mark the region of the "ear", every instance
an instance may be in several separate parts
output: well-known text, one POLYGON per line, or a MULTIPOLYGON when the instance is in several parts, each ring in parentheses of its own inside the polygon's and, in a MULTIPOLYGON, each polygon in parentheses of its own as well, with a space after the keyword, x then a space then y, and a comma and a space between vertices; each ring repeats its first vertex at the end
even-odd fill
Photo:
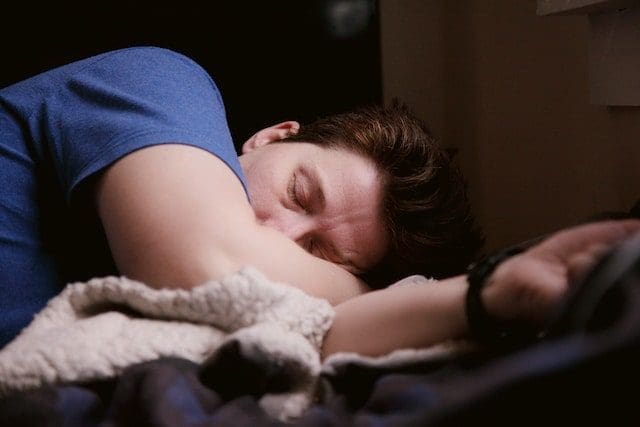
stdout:
POLYGON ((261 130, 256 133, 243 144, 242 149, 243 154, 275 141, 278 141, 298 133, 300 125, 297 121, 286 121, 261 130))

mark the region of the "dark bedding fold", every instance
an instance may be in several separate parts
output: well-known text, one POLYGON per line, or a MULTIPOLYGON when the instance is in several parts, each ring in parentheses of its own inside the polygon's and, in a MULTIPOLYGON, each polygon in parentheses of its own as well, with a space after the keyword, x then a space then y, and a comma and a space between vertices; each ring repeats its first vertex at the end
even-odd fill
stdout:
MULTIPOLYGON (((259 402, 262 394, 277 396, 287 375, 295 375, 294 371, 285 371, 272 359, 245 355, 250 364, 234 362, 244 354, 229 346, 230 358, 220 358, 201 364, 177 358, 163 358, 130 366, 115 378, 99 382, 41 388, 0 398, 0 426, 80 426, 84 427, 147 426, 181 427, 228 426, 360 426, 367 427, 496 425, 500 426, 593 425, 640 425, 635 392, 640 375, 640 245, 622 253, 629 262, 629 255, 635 256, 624 270, 598 269, 596 289, 607 289, 598 304, 591 304, 593 311, 585 328, 559 329, 563 332, 522 347, 490 352, 485 350, 461 353, 457 357, 424 359, 394 367, 355 361, 335 366, 321 375, 316 401, 301 417, 288 423, 274 419, 265 412, 259 402), (228 387, 237 378, 237 383, 228 387)), ((578 298, 572 308, 583 313, 585 305, 578 298)), ((574 319, 572 309, 568 309, 566 319, 574 319)))

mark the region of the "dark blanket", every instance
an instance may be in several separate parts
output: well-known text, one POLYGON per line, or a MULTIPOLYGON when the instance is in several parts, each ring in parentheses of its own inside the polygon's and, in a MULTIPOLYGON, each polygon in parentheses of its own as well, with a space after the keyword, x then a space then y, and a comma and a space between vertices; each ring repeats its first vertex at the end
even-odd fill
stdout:
MULTIPOLYGON (((640 425, 636 391, 640 374, 640 239, 636 244, 607 258, 585 282, 545 338, 522 347, 470 353, 445 361, 416 363, 395 369, 375 368, 355 364, 343 366, 331 375, 322 376, 316 403, 292 426, 422 426, 507 425, 511 426, 580 425, 640 425)), ((234 357, 232 348, 225 363, 199 365, 180 359, 162 359, 132 366, 112 381, 51 387, 14 395, 0 400, 0 426, 165 426, 169 427, 222 426, 283 426, 288 424, 270 418, 257 403, 261 395, 287 389, 286 376, 273 365, 261 365, 258 358, 249 363, 234 357)))
MULTIPOLYGON (((420 425, 447 426, 476 425, 479 419, 483 425, 556 425, 561 420, 574 423, 613 425, 636 425, 640 420, 636 406, 635 390, 640 371, 637 367, 640 345, 640 327, 632 336, 620 337, 623 342, 593 342, 586 345, 575 337, 539 345, 507 355, 481 355, 440 366, 414 366, 404 372, 387 372, 352 366, 333 377, 323 379, 319 401, 292 425, 309 426, 407 426, 420 425)), ((173 427, 218 426, 283 426, 287 424, 271 418, 261 409, 255 395, 226 396, 206 381, 202 367, 183 359, 164 359, 132 366, 115 380, 99 383, 43 388, 0 400, 0 426, 162 426, 173 427)))

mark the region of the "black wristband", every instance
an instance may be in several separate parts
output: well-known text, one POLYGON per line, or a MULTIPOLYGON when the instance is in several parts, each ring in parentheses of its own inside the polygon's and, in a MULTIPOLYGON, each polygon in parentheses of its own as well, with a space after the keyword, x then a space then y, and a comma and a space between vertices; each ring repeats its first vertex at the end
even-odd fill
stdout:
POLYGON ((500 263, 507 259, 527 249, 521 246, 514 246, 490 256, 471 266, 467 275, 469 285, 466 296, 465 307, 467 320, 472 338, 482 343, 494 346, 509 346, 518 345, 534 338, 537 332, 522 322, 502 320, 490 315, 482 302, 481 293, 486 281, 500 263))

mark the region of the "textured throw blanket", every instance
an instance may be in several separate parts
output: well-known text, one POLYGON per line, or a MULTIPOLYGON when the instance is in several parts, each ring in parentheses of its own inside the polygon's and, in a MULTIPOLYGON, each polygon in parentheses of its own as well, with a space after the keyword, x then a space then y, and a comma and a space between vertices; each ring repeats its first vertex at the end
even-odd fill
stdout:
MULTIPOLYGON (((212 367, 209 372, 223 371, 227 378, 252 376, 252 367, 270 365, 268 379, 263 372, 260 381, 279 382, 260 398, 259 404, 268 414, 281 420, 289 420, 300 416, 313 400, 318 377, 323 372, 331 372, 346 364, 383 365, 391 367, 431 358, 441 358, 466 350, 465 344, 445 344, 422 350, 401 350, 381 358, 367 358, 351 354, 337 354, 321 364, 320 351, 323 337, 330 327, 334 316, 333 308, 327 301, 310 296, 296 288, 269 280, 254 268, 249 267, 223 280, 209 282, 189 291, 173 289, 153 289, 141 283, 121 277, 96 278, 84 283, 70 284, 41 311, 21 334, 0 352, 0 397, 46 385, 86 382, 116 377, 128 366, 165 357, 179 357, 212 367)), ((233 381, 228 381, 222 387, 234 387, 233 381)), ((404 282, 416 282, 415 277, 404 282)))

